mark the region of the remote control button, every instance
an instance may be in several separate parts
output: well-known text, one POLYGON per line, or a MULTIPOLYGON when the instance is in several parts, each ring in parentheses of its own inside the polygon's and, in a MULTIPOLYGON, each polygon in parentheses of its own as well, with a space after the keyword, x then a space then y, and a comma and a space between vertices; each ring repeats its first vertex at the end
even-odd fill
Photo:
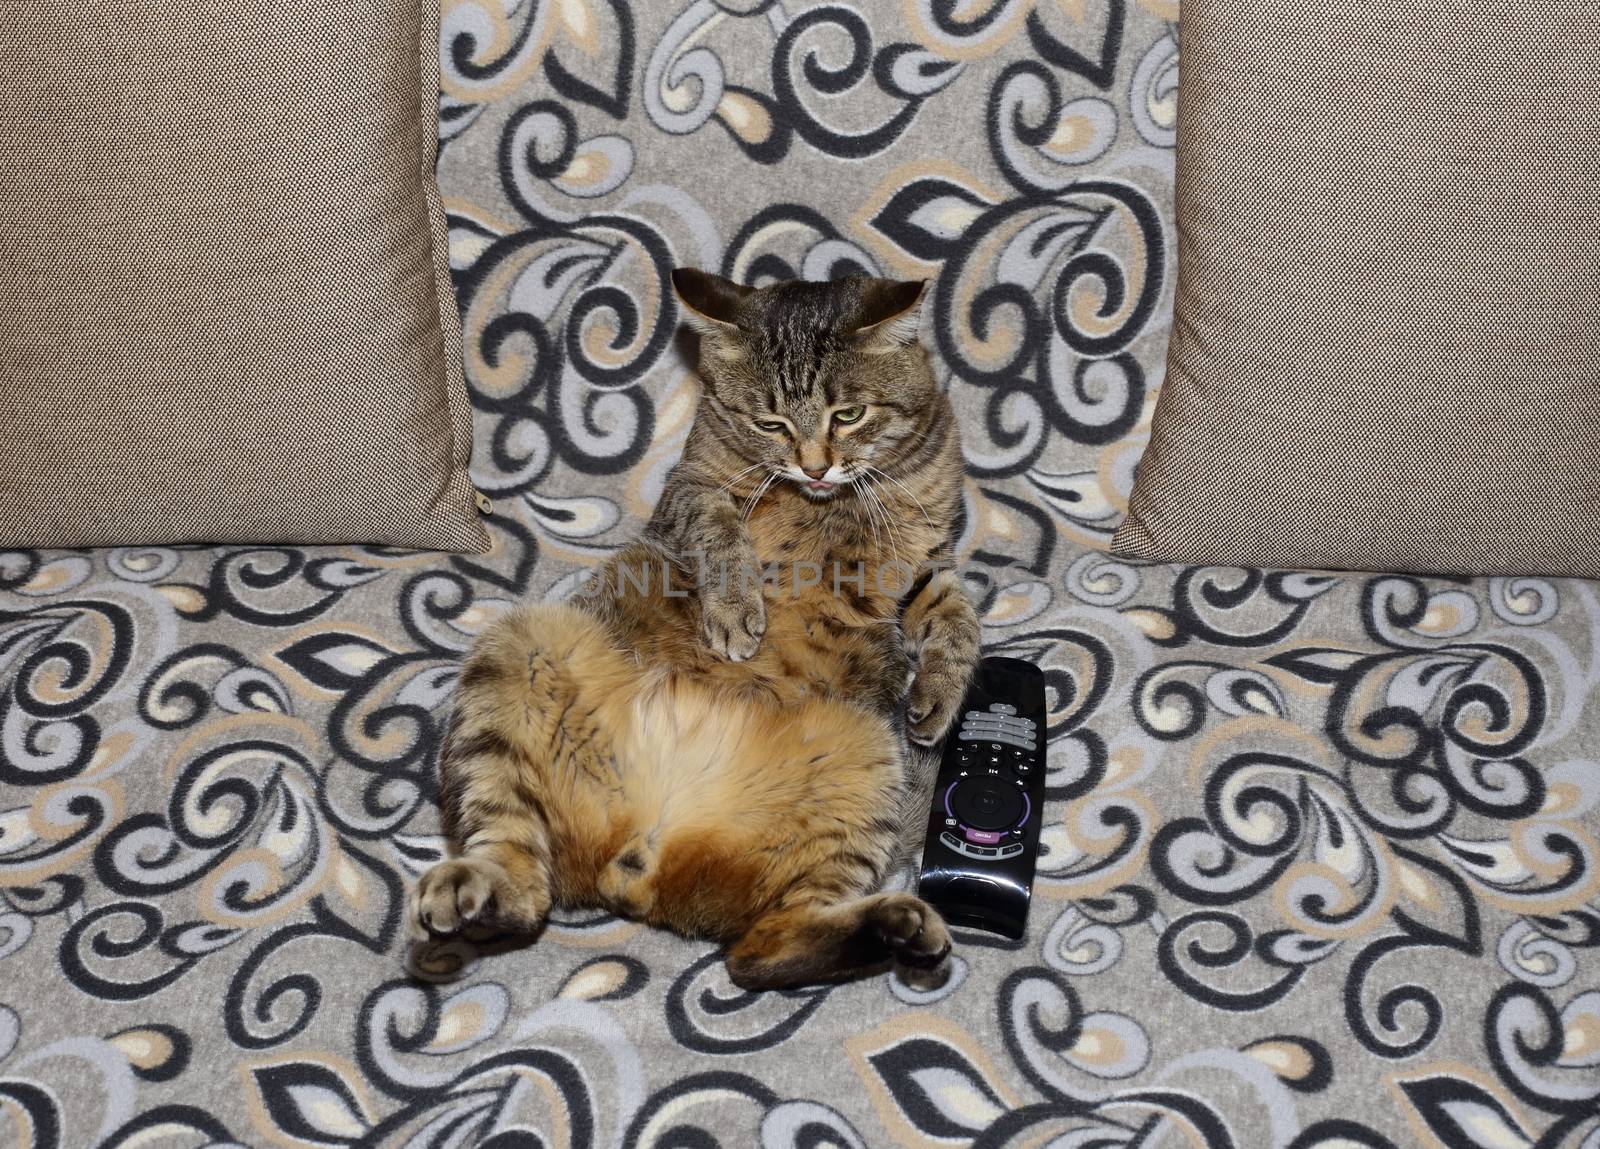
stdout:
POLYGON ((1032 737, 1036 729, 1035 724, 1020 720, 991 719, 987 720, 969 720, 962 723, 962 730, 1003 734, 1021 737, 1032 737))
POLYGON ((1022 843, 1015 843, 999 848, 994 854, 999 858, 1007 858, 1015 856, 1023 851, 1024 847, 1022 843))
POLYGON ((1037 745, 1033 734, 1015 734, 994 728, 976 729, 963 728, 958 732, 957 739, 958 743, 988 743, 992 745, 1004 745, 1021 748, 1032 749, 1037 745))
POLYGON ((947 795, 947 807, 950 813, 967 826, 980 831, 994 831, 1006 829, 1019 821, 1025 813, 1025 799, 1017 790, 998 780, 969 778, 956 782, 947 795))
POLYGON ((970 827, 963 827, 963 832, 967 841, 981 845, 995 845, 1002 842, 1005 835, 999 832, 977 830, 970 827))
POLYGON ((1004 745, 1012 747, 1033 750, 1037 745, 1032 735, 1013 734, 993 729, 979 731, 963 729, 958 735, 958 742, 987 742, 992 746, 1004 745))
POLYGON ((1017 710, 1015 706, 1007 703, 992 703, 988 709, 995 714, 1008 715, 1017 715, 1017 710))
POLYGON ((1012 767, 1013 771, 1018 775, 1022 777, 1028 777, 1032 772, 1032 767, 1024 762, 1013 762, 1012 767))
POLYGON ((944 824, 947 829, 956 829, 959 825, 958 820, 952 817, 948 817, 944 820, 944 824))
POLYGON ((1025 732, 990 727, 992 728, 978 728, 973 731, 977 738, 997 741, 1009 744, 1019 744, 1035 740, 1035 736, 1031 731, 1025 732))
POLYGON ((1020 746, 1030 740, 1021 735, 1010 735, 1002 730, 985 730, 978 737, 990 743, 999 743, 1003 746, 1020 746))

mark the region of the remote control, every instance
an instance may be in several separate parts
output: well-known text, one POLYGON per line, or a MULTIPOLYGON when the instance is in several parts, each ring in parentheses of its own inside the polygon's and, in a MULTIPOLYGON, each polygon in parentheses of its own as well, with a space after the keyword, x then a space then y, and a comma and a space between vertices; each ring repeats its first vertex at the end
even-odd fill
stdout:
POLYGON ((1044 795, 1046 708, 1043 675, 1035 665, 1009 657, 983 658, 944 747, 923 853, 919 893, 952 924, 977 927, 1017 940, 1024 934, 1038 849, 1044 795))

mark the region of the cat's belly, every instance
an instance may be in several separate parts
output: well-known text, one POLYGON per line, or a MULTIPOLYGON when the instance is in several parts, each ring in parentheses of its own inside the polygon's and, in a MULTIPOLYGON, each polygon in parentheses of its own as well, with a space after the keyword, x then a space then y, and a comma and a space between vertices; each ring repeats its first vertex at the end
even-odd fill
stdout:
POLYGON ((865 833, 880 838, 894 830, 905 773, 896 735, 886 718, 834 697, 808 697, 786 707, 680 680, 664 682, 639 694, 632 720, 615 743, 622 776, 617 814, 625 824, 613 865, 598 877, 595 893, 613 911, 692 934, 708 932, 701 916, 709 899, 730 908, 720 918, 758 913, 801 875, 826 862, 841 840, 865 833))
MULTIPOLYGON (((873 792, 899 784, 900 753, 889 716, 905 691, 907 661, 893 626, 842 626, 801 602, 770 602, 766 635, 755 657, 738 663, 715 656, 697 641, 689 665, 664 666, 659 689, 641 696, 628 754, 633 779, 647 792, 658 787, 662 803, 669 808, 692 791, 691 805, 709 799, 715 809, 740 809, 759 816, 815 801, 807 788, 842 766, 873 792)), ((868 801, 864 791, 848 795, 851 803, 868 801)))

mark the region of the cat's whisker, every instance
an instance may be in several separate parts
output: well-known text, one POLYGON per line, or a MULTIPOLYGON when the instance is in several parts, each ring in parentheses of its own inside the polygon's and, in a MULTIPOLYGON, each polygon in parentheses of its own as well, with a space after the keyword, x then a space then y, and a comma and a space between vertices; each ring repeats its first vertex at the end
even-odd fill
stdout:
POLYGON ((720 494, 731 487, 741 479, 752 472, 765 468, 767 464, 759 462, 746 467, 735 473, 717 488, 716 493, 720 494))
POLYGON ((921 501, 906 485, 886 473, 879 468, 867 466, 866 471, 892 483, 916 503, 925 520, 931 527, 935 522, 921 501))
POLYGON ((857 463, 846 476, 859 494, 850 508, 850 517, 861 524, 861 509, 867 514, 867 524, 872 530, 872 550, 882 549, 883 544, 878 539, 878 523, 872 515, 872 507, 867 506, 866 489, 856 482, 861 476, 861 468, 857 463))
POLYGON ((883 517, 885 529, 890 545, 891 555, 896 565, 902 565, 898 551, 898 538, 894 528, 892 517, 883 501, 877 485, 869 476, 863 474, 863 478, 867 485, 866 490, 871 501, 876 504, 878 511, 883 517))
MULTIPOLYGON (((872 527, 874 540, 874 547, 878 550, 882 550, 882 542, 877 527, 879 518, 877 501, 874 496, 870 486, 870 478, 864 471, 858 468, 854 476, 861 481, 860 489, 862 496, 860 503, 868 515, 868 520, 872 527)), ((889 525, 885 523, 885 530, 889 525)))
MULTIPOLYGON (((858 500, 858 505, 866 512, 868 524, 872 532, 875 551, 879 551, 883 548, 879 535, 876 517, 868 498, 864 497, 858 500)), ((863 485, 861 489, 864 496, 868 493, 863 485)))
POLYGON ((898 521, 889 509, 885 496, 887 492, 881 483, 873 482, 878 494, 878 501, 886 520, 896 524, 897 528, 895 533, 897 540, 905 525, 898 521))
POLYGON ((748 520, 754 509, 764 494, 780 476, 778 471, 770 471, 766 479, 760 484, 746 501, 741 513, 741 518, 748 520))
POLYGON ((746 520, 750 517, 756 504, 775 479, 770 471, 765 478, 759 483, 741 505, 741 519, 746 520))

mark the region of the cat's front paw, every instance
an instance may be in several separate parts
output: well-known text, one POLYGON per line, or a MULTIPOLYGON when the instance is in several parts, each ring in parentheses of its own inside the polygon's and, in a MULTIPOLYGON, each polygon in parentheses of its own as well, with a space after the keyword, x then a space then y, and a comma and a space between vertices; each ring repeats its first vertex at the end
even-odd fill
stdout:
POLYGON ((744 661, 754 656, 759 648, 766 629, 765 605, 759 593, 723 597, 707 596, 702 600, 702 633, 707 644, 717 655, 736 662, 744 661))
POLYGON ((967 689, 967 676, 940 666, 924 666, 918 670, 911 684, 907 702, 907 733, 910 740, 919 746, 933 746, 943 738, 952 724, 967 689))

